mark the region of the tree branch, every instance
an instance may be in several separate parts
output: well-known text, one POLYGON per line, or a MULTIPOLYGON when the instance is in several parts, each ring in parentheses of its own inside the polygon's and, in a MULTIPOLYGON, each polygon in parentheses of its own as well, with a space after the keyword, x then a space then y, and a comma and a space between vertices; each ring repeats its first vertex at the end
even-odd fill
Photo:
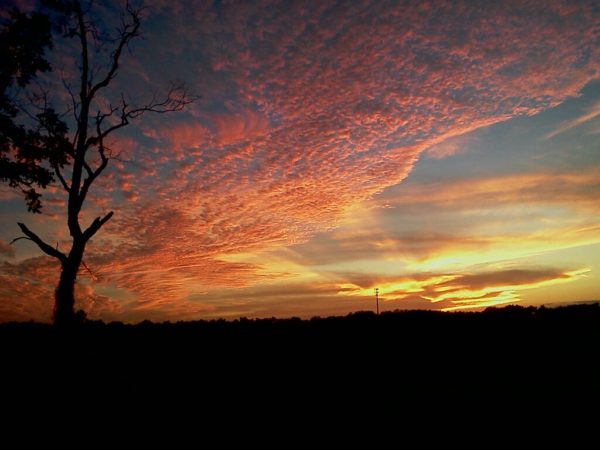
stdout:
POLYGON ((27 237, 29 239, 36 243, 41 250, 47 254, 54 257, 58 259, 63 263, 67 261, 67 256, 58 250, 54 248, 46 243, 38 236, 35 233, 28 229, 26 225, 22 223, 18 223, 18 225, 22 231, 27 237))
POLYGON ((114 212, 111 211, 106 215, 102 218, 101 217, 97 217, 88 228, 83 233, 83 237, 86 242, 113 216, 114 212))
POLYGON ((131 23, 123 23, 120 31, 119 42, 115 50, 112 55, 112 64, 106 76, 102 80, 92 87, 89 93, 89 99, 93 98, 97 91, 109 85, 110 81, 115 77, 119 64, 119 60, 123 50, 133 38, 139 35, 139 29, 141 24, 139 11, 135 10, 128 3, 126 7, 132 21, 131 23))
POLYGON ((56 175, 66 192, 70 192, 70 188, 67 183, 65 179, 60 171, 60 168, 58 164, 53 164, 53 168, 56 175))
POLYGON ((92 278, 93 281, 97 281, 98 279, 98 278, 89 268, 85 262, 85 261, 82 260, 81 262, 83 266, 89 273, 92 278))
POLYGON ((84 159, 82 162, 82 164, 86 171, 88 175, 88 176, 92 176, 94 171, 92 169, 88 163, 84 159))
POLYGON ((89 103, 88 99, 88 95, 89 79, 88 81, 89 67, 88 49, 87 38, 87 29, 85 24, 84 15, 80 5, 77 1, 75 4, 77 19, 79 30, 77 34, 79 36, 82 52, 81 60, 82 59, 80 95, 81 104, 89 103))
POLYGON ((130 119, 135 119, 148 112, 161 114, 171 112, 181 111, 188 105, 198 100, 200 97, 189 93, 183 85, 172 85, 167 92, 164 98, 158 100, 155 94, 150 101, 143 106, 131 109, 123 95, 121 95, 121 107, 111 107, 110 112, 102 114, 98 112, 96 121, 97 129, 97 134, 87 139, 86 148, 95 145, 100 141, 115 131, 128 125, 130 119), (102 130, 101 126, 104 120, 114 115, 116 112, 120 112, 120 118, 106 129, 102 130))
POLYGON ((22 239, 27 240, 32 240, 28 237, 22 236, 20 237, 18 237, 12 240, 9 244, 10 245, 11 245, 16 242, 22 239))
POLYGON ((106 156, 103 138, 101 130, 101 123, 107 115, 98 112, 96 119, 97 136, 88 139, 89 145, 98 144, 98 151, 100 155, 101 161, 100 165, 94 171, 84 160, 83 163, 88 175, 84 181, 80 192, 79 201, 82 206, 90 187, 98 176, 104 171, 108 164, 109 158, 106 156))
POLYGON ((73 165, 68 203, 68 218, 67 222, 71 236, 76 239, 82 236, 81 228, 79 224, 78 217, 81 207, 79 200, 79 195, 81 184, 83 164, 85 157, 85 144, 87 140, 87 129, 89 113, 90 101, 89 61, 87 37, 88 28, 86 24, 83 11, 79 2, 74 2, 73 6, 76 17, 78 28, 78 34, 74 31, 79 37, 81 48, 81 63, 80 96, 80 113, 77 123, 76 140, 74 146, 74 150, 73 165))
POLYGON ((61 77, 63 85, 65 89, 68 93, 71 99, 72 107, 73 118, 77 123, 79 119, 78 111, 79 104, 76 100, 75 95, 72 90, 70 85, 64 77, 61 77))

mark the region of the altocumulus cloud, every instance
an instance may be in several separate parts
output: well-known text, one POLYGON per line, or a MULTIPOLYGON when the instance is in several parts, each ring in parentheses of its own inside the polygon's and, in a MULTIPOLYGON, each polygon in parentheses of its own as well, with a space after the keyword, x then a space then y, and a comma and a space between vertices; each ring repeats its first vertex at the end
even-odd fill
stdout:
POLYGON ((202 2, 194 9, 181 2, 149 2, 154 15, 147 20, 146 41, 135 48, 133 70, 123 67, 123 80, 140 77, 151 81, 153 73, 185 76, 205 97, 190 111, 177 117, 153 119, 127 137, 129 155, 137 164, 115 166, 111 193, 96 197, 98 209, 116 205, 116 219, 105 229, 106 245, 93 245, 90 260, 101 276, 100 283, 125 290, 144 304, 131 299, 123 313, 148 306, 184 316, 203 313, 200 292, 222 286, 248 286, 267 279, 290 276, 287 272, 266 274, 260 264, 236 263, 222 259, 229 255, 304 242, 318 232, 333 229, 348 208, 403 180, 422 151, 448 138, 519 115, 532 115, 575 94, 599 73, 598 14, 593 2, 490 1, 412 2, 404 4, 382 0, 359 2, 202 2), (152 45, 152 52, 140 48, 152 45))

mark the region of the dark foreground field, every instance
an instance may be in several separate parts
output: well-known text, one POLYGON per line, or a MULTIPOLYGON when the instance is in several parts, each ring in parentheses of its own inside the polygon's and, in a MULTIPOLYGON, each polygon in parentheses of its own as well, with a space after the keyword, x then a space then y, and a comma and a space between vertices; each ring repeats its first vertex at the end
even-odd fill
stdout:
POLYGON ((247 320, 128 325, 89 322, 72 331, 61 331, 42 324, 6 324, 0 326, 3 397, 34 411, 58 404, 76 409, 96 405, 124 411, 131 405, 184 402, 195 411, 204 411, 226 420, 238 414, 251 414, 258 407, 274 411, 305 410, 327 415, 329 407, 351 413, 353 409, 394 412, 417 405, 429 414, 434 401, 448 398, 458 405, 526 400, 534 404, 551 404, 557 400, 572 399, 584 406, 587 402, 596 410, 600 392, 600 305, 594 304, 545 309, 511 307, 478 313, 397 312, 380 314, 360 313, 347 316, 307 320, 247 320))

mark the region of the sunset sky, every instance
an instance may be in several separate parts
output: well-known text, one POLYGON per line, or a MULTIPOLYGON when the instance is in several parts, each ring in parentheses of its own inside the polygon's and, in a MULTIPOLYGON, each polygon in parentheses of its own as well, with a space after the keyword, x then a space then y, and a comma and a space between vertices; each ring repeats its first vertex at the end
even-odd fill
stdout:
MULTIPOLYGON (((114 217, 90 243, 78 281, 77 299, 90 318, 125 322, 250 317, 324 316, 374 308, 374 287, 381 289, 381 309, 474 309, 503 304, 547 305, 600 299, 600 6, 597 1, 273 1, 146 1, 142 38, 131 45, 112 93, 142 99, 178 80, 203 97, 183 112, 145 117, 114 137, 111 147, 120 155, 96 186, 82 222, 87 224, 100 212, 116 211, 114 217)), ((19 194, 2 185, 0 195, 0 320, 52 320, 53 292, 61 267, 28 241, 9 242, 20 234, 16 222, 22 221, 59 248, 66 248, 65 197, 57 187, 45 191, 43 215, 28 214, 19 194)), ((58 44, 50 56, 55 75, 76 76, 77 60, 58 44)), ((111 7, 101 0, 98 15, 110 17, 111 7)), ((66 97, 57 85, 57 101, 66 97)))

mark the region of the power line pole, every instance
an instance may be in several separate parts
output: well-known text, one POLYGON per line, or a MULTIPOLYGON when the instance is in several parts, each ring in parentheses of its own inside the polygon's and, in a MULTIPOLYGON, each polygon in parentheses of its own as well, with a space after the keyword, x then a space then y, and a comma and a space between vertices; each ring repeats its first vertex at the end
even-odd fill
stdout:
POLYGON ((374 291, 375 291, 376 303, 376 314, 379 315, 379 288, 375 288, 374 291))

